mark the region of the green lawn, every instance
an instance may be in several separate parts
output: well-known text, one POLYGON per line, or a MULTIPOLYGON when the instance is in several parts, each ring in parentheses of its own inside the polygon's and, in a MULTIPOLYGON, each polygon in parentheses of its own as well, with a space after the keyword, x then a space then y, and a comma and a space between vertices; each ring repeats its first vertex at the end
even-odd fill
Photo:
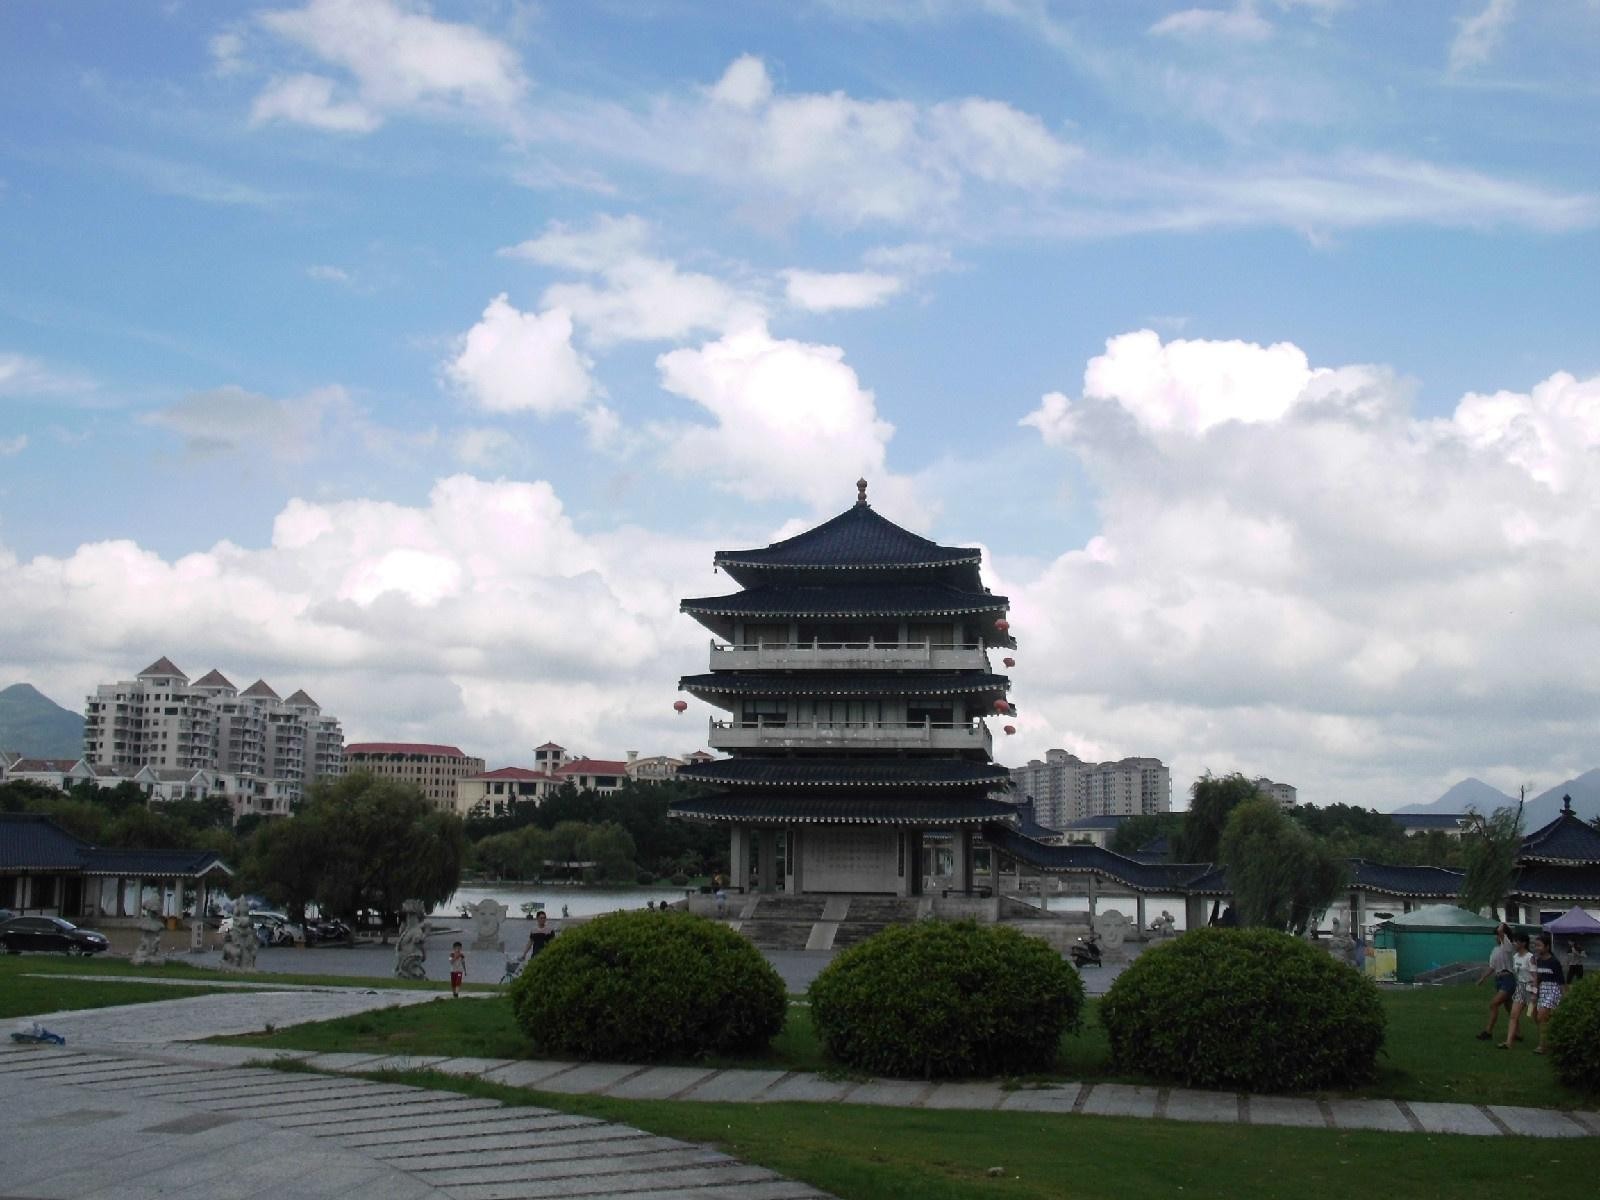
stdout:
MULTIPOLYGON (((161 978, 196 982, 243 981, 274 985, 288 984, 367 989, 397 988, 446 992, 449 986, 441 980, 413 981, 396 979, 391 976, 324 975, 315 973, 316 951, 306 951, 307 971, 302 973, 232 973, 175 959, 156 966, 131 964, 127 959, 100 956, 89 959, 48 954, 0 955, 0 981, 14 974, 87 975, 118 975, 134 979, 161 978)), ((467 983, 467 990, 499 992, 498 986, 484 983, 467 983)))
MULTIPOLYGON (((1464 987, 1393 990, 1383 993, 1390 1026, 1377 1080, 1350 1095, 1399 1099, 1490 1103, 1564 1108, 1597 1106, 1600 1090, 1586 1094, 1559 1085, 1548 1061, 1531 1054, 1532 1040, 1508 1054, 1475 1039, 1487 1001, 1487 989, 1464 987)), ((225 1039, 233 1044, 326 1051, 332 1050, 518 1058, 539 1058, 539 1053, 515 1024, 507 999, 497 998, 461 1003, 442 1003, 389 1010, 285 1029, 274 1034, 225 1039)), ((1083 1031, 1063 1038, 1057 1059, 1035 1077, 1148 1083, 1152 1080, 1110 1070, 1107 1038, 1096 1017, 1097 1004, 1091 1001, 1083 1031)), ((708 1065, 822 1071, 835 1068, 814 1036, 807 1007, 791 1005, 787 1025, 766 1055, 708 1060, 708 1065)))
POLYGON ((67 977, 34 978, 10 969, 12 962, 0 963, 0 1019, 21 1017, 59 1011, 101 1008, 152 1001, 177 999, 214 993, 226 989, 180 986, 130 980, 126 982, 105 982, 67 977))
POLYGON ((710 1144, 849 1200, 972 1200, 1076 1197, 1100 1200, 1144 1200, 1152 1196, 1227 1197, 1231 1200, 1294 1196, 1296 1200, 1349 1200, 1350 1196, 1457 1197, 1510 1188, 1539 1186, 1539 1179, 1583 1180, 1600 1171, 1600 1138, 1508 1146, 1504 1139, 1232 1126, 1014 1113, 891 1109, 849 1105, 673 1103, 552 1095, 426 1072, 382 1073, 382 1079, 575 1112, 630 1124, 657 1134, 710 1144), (987 1175, 991 1167, 1005 1168, 1000 1178, 987 1175))

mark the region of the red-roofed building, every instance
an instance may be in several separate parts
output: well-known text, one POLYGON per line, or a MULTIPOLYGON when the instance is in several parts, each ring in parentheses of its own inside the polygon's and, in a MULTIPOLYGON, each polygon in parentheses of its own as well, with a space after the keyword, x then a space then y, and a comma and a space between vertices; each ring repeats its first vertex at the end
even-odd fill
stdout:
POLYGON ((343 748, 348 771, 365 771, 381 777, 394 779, 418 787, 436 808, 458 811, 457 791, 460 780, 484 773, 485 761, 481 758, 469 756, 457 747, 439 744, 392 742, 350 743, 343 748))
POLYGON ((597 792, 611 792, 620 789, 627 776, 627 763, 622 761, 578 758, 566 762, 556 770, 555 775, 562 784, 569 781, 581 790, 591 790, 597 792))

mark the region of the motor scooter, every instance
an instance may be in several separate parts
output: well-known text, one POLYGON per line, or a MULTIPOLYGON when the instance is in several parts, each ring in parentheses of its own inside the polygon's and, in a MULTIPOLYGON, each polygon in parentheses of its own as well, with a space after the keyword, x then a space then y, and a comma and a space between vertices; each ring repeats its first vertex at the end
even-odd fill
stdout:
POLYGON ((1091 931, 1070 948, 1070 955, 1074 966, 1081 969, 1090 966, 1098 967, 1104 965, 1098 935, 1091 931))

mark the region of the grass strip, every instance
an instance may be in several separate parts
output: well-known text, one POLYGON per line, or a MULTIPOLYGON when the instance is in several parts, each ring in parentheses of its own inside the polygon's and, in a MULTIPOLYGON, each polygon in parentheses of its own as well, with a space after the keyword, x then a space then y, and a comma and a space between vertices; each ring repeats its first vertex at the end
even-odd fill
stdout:
POLYGON ((545 1093, 427 1071, 368 1073, 369 1078, 593 1116, 691 1142, 707 1144, 849 1200, 974 1200, 991 1197, 1144 1200, 1151 1196, 1226 1196, 1233 1200, 1294 1196, 1298 1200, 1346 1200, 1354 1194, 1454 1198, 1546 1178, 1591 1179, 1600 1168, 1600 1138, 1544 1143, 1523 1155, 1501 1138, 1238 1126, 1052 1114, 912 1110, 838 1104, 742 1104, 633 1101, 545 1093))
POLYGON ((115 982, 64 978, 35 978, 19 975, 4 979, 4 986, 0 990, 0 1019, 31 1016, 59 1011, 96 1009, 163 1000, 181 999, 236 990, 149 983, 133 980, 115 982))
MULTIPOLYGON (((1318 1098, 1356 1097, 1514 1105, 1551 1108, 1593 1108, 1600 1104, 1600 1081, 1588 1092, 1568 1088, 1557 1082, 1549 1061, 1531 1054, 1531 1039, 1509 1055, 1475 1039, 1487 1004, 1487 990, 1465 986, 1384 992, 1389 1029, 1376 1080, 1352 1091, 1318 1093, 1318 1098)), ((502 997, 462 1004, 440 1003, 385 1010, 288 1028, 273 1034, 221 1039, 229 1044, 303 1050, 535 1059, 542 1056, 515 1022, 508 1000, 502 997)), ((1112 1068, 1106 1033, 1097 1018, 1098 1003, 1091 1000, 1083 1031, 1063 1038, 1056 1059, 1030 1078, 1158 1085, 1162 1082, 1112 1068)), ((838 1071, 840 1066, 829 1058, 812 1028, 809 1007, 791 1004, 784 1029, 765 1054, 695 1060, 694 1065, 809 1071, 838 1071)))

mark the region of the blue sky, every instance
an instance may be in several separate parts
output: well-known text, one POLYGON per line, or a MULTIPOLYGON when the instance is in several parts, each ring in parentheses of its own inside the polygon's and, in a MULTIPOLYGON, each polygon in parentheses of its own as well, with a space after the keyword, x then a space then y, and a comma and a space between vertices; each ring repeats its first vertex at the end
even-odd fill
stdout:
POLYGON ((1600 548, 1600 351, 1593 311, 1600 221, 1600 5, 1588 0, 1387 5, 1353 0, 1260 0, 1208 7, 997 0, 730 5, 286 0, 262 5, 11 3, 0 15, 0 587, 0 680, 29 679, 64 703, 157 657, 310 690, 359 737, 450 739, 505 765, 548 736, 594 754, 691 748, 706 716, 671 717, 674 677, 699 668, 704 640, 672 600, 715 590, 713 547, 760 543, 846 505, 862 472, 881 511, 925 533, 990 549, 993 583, 1017 600, 1019 730, 1006 759, 1061 745, 1090 757, 1156 754, 1172 763, 1179 792, 1203 768, 1268 774, 1318 801, 1425 801, 1463 774, 1544 785, 1586 768, 1600 691, 1588 612, 1600 548))

